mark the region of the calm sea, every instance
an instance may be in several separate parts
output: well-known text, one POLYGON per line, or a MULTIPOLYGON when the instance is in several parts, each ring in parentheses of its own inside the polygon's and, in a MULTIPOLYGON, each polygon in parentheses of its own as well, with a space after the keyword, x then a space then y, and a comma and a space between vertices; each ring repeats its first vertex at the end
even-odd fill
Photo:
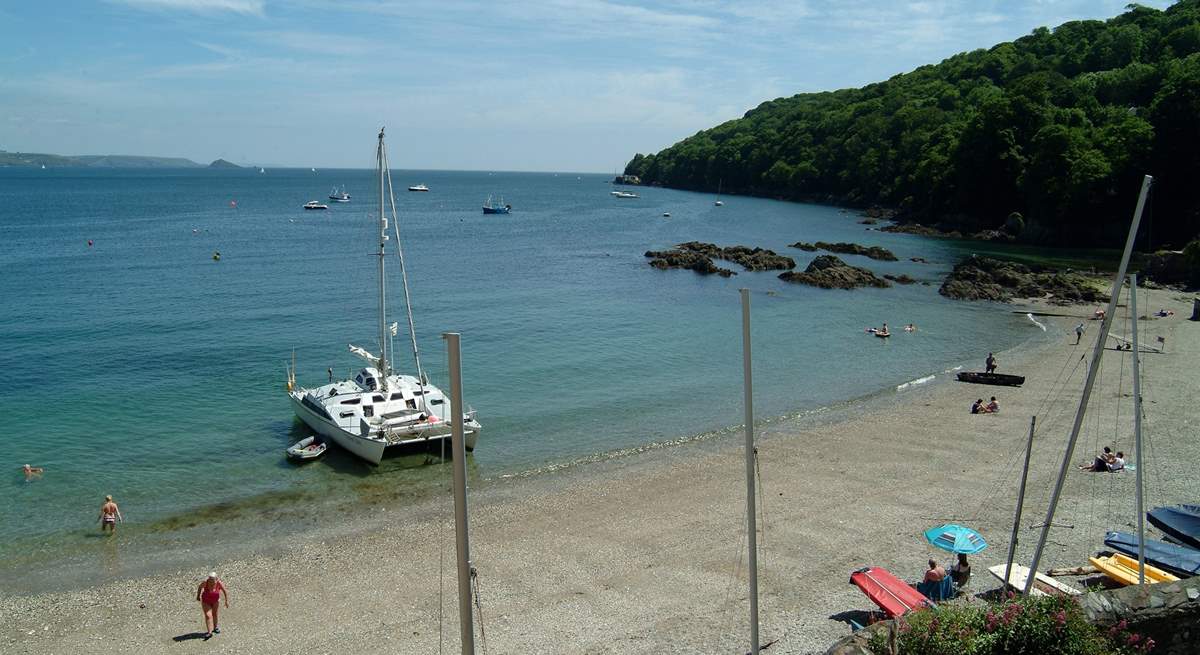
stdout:
MULTIPOLYGON (((435 476, 422 458, 394 457, 375 469, 343 455, 298 468, 285 462, 282 449, 307 432, 293 417, 284 391, 285 369, 295 352, 300 384, 323 384, 328 367, 343 376, 359 366, 346 344, 377 350, 372 170, 194 170, 160 171, 0 169, 0 369, 6 373, 0 408, 9 471, 2 475, 0 578, 96 547, 96 513, 105 493, 115 495, 127 518, 120 539, 180 538, 199 519, 264 516, 312 498, 354 500, 379 489, 418 491, 435 476), (334 185, 350 191, 354 201, 320 213, 300 210, 305 201, 325 198, 334 185), (47 471, 28 483, 16 468, 26 461, 47 471)), ((396 171, 397 197, 422 361, 435 383, 446 384, 443 331, 462 333, 464 392, 485 428, 470 465, 476 480, 495 479, 715 431, 741 422, 740 287, 752 289, 757 416, 793 416, 964 364, 980 364, 988 351, 1011 347, 1029 334, 1029 325, 1000 306, 947 301, 936 293, 943 275, 971 244, 865 231, 856 214, 831 207, 727 196, 719 208, 708 195, 644 187, 640 199, 614 199, 604 175, 396 171), (642 253, 690 240, 765 247, 793 256, 801 269, 815 255, 787 247, 794 241, 853 241, 892 249, 898 263, 843 257, 881 273, 906 274, 930 284, 846 292, 790 285, 769 272, 720 277, 651 269, 642 253), (490 193, 515 207, 509 216, 484 216, 479 208, 490 193), (863 328, 887 322, 895 331, 891 340, 873 339, 863 328), (403 191, 416 182, 429 185, 429 194, 403 191), (910 321, 921 328, 913 335, 896 329, 910 321)), ((404 325, 398 276, 391 280, 393 317, 404 325)), ((408 353, 403 330, 395 345, 398 354, 408 353)))

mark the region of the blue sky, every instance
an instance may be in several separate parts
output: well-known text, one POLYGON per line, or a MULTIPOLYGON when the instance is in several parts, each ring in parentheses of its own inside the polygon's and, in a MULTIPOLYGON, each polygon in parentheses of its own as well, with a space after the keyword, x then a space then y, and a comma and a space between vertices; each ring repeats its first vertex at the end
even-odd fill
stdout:
MULTIPOLYGON (((614 172, 636 152, 654 152, 698 131, 737 117, 763 101, 802 92, 861 86, 961 52, 1017 38, 1036 27, 1084 18, 1107 18, 1120 13, 1129 0, 918 0, 903 2, 852 0, 681 0, 637 3, 612 0, 542 0, 531 2, 448 0, 20 0, 0 4, 0 150, 68 154, 138 154, 187 157, 204 163, 221 156, 236 163, 328 167, 372 167, 374 131, 387 124, 392 165, 397 168, 614 172)), ((1164 9, 1170 1, 1142 0, 1142 4, 1164 9)))

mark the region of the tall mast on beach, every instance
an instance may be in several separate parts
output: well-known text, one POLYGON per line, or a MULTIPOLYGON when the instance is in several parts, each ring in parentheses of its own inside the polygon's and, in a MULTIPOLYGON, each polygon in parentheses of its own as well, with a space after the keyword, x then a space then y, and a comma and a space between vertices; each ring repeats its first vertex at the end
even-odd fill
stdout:
POLYGON ((1145 585, 1145 549, 1143 491, 1142 424, 1142 400, 1140 392, 1140 348, 1137 323, 1138 319, 1136 295, 1137 283, 1136 273, 1129 276, 1130 282, 1130 310, 1132 314, 1132 369, 1135 419, 1134 417, 1136 483, 1135 502, 1135 509, 1137 520, 1138 548, 1138 585, 1145 585))
POLYGON ((754 463, 755 453, 753 426, 752 382, 750 320, 750 302, 749 289, 740 289, 742 309, 743 363, 744 383, 745 429, 745 458, 747 498, 747 524, 749 555, 748 561, 749 573, 750 629, 751 648, 750 655, 756 655, 760 652, 759 643, 758 587, 755 492, 756 488, 754 463))
POLYGON ((1145 204, 1153 179, 1151 175, 1145 175, 1117 273, 1114 277, 1109 302, 1098 332, 1090 361, 1081 399, 1074 420, 1058 476, 1051 497, 1048 509, 1030 567, 1030 571, 1024 591, 1025 596, 1030 593, 1053 520, 1065 478, 1072 464, 1073 454, 1099 368, 1099 363, 1104 351, 1104 346, 1114 316, 1120 289, 1123 283, 1145 204))

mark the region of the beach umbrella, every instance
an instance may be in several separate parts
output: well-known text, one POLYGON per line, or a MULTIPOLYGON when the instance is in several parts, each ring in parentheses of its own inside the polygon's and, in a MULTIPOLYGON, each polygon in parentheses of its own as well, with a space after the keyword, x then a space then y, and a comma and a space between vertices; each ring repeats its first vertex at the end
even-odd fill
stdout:
POLYGON ((925 531, 924 536, 931 545, 953 553, 974 554, 987 548, 987 544, 981 535, 973 529, 955 524, 944 524, 925 531))

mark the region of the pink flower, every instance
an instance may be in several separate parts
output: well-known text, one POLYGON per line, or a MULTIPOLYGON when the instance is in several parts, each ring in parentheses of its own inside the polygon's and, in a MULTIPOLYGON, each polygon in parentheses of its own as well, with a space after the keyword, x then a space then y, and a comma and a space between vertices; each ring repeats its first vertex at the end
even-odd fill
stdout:
POLYGON ((1142 648, 1146 652, 1148 652, 1154 648, 1155 644, 1154 640, 1151 638, 1147 638, 1143 644, 1142 648))
POLYGON ((1141 637, 1138 633, 1133 633, 1128 636, 1127 640, 1127 644, 1131 646, 1135 645, 1140 641, 1141 637))

